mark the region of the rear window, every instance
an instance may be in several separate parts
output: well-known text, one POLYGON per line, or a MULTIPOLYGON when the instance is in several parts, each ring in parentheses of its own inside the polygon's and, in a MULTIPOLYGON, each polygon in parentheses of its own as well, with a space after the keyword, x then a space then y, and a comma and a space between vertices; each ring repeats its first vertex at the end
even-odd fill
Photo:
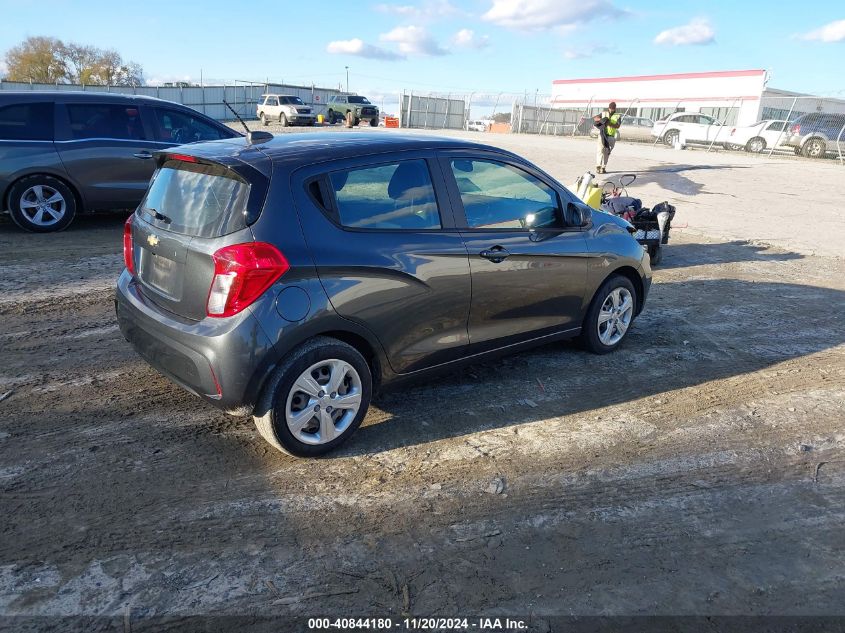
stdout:
POLYGON ((32 140, 53 141, 53 124, 54 120, 52 103, 32 103, 11 105, 0 108, 0 140, 32 140))
POLYGON ((247 227, 252 185, 222 165, 210 165, 173 160, 167 160, 156 173, 148 191, 137 211, 145 220, 164 230, 199 237, 218 237, 247 227))

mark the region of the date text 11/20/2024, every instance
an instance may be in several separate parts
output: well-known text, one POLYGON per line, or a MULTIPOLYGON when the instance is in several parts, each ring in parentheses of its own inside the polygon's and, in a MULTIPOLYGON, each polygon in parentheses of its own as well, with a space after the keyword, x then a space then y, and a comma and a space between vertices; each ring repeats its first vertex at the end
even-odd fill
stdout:
POLYGON ((524 631, 529 627, 525 620, 505 618, 464 618, 416 617, 397 620, 389 618, 308 618, 308 630, 367 630, 375 632, 397 630, 426 630, 441 631, 445 630, 490 632, 497 631, 524 631))

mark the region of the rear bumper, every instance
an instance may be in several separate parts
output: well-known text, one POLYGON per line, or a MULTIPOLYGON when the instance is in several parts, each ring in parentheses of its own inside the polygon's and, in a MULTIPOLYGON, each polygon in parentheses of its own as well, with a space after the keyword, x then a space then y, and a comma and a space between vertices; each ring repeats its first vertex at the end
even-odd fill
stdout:
POLYGON ((273 348, 256 319, 248 309, 232 318, 220 319, 209 318, 196 322, 187 320, 165 311, 149 301, 140 291, 137 281, 125 269, 119 278, 115 296, 115 309, 120 330, 124 337, 141 357, 159 372, 187 390, 219 408, 230 411, 253 407, 257 397, 258 382, 267 365, 274 361, 273 348))

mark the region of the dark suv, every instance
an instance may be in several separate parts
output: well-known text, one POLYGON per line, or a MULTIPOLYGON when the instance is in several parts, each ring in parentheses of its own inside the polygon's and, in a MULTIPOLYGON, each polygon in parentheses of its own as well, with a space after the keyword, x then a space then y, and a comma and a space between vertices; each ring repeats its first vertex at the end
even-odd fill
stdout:
POLYGON ((239 137, 237 132, 185 106, 149 97, 88 92, 0 92, 0 211, 8 209, 17 226, 31 231, 46 232, 62 230, 70 224, 77 212, 95 210, 134 209, 143 197, 154 169, 153 152, 185 143, 239 137))
POLYGON ((229 412, 253 415, 259 431, 274 447, 295 455, 318 455, 339 445, 360 425, 376 387, 456 366, 460 362, 580 335, 588 349, 601 354, 616 349, 643 306, 652 279, 647 254, 631 235, 632 226, 610 214, 594 213, 546 173, 512 153, 468 141, 374 134, 288 134, 260 144, 242 140, 202 143, 160 154, 148 194, 124 228, 125 268, 117 284, 116 312, 122 334, 151 365, 198 396, 229 412))
POLYGON ((334 124, 344 120, 349 113, 353 118, 353 124, 357 126, 362 121, 367 121, 371 127, 377 127, 379 122, 379 108, 371 103, 367 98, 357 95, 332 95, 327 103, 327 118, 330 124, 334 124))
POLYGON ((821 113, 808 113, 797 118, 790 123, 782 145, 793 147, 794 152, 811 158, 823 158, 827 152, 837 151, 837 141, 845 147, 845 114, 821 113))

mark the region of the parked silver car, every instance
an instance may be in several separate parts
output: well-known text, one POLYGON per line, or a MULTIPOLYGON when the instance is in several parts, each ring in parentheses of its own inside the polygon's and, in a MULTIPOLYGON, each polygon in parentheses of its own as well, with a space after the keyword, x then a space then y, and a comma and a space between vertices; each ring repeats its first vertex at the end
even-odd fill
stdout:
POLYGON ((307 106, 300 97, 292 95, 270 94, 264 94, 257 106, 257 115, 265 127, 271 121, 278 121, 283 128, 289 125, 306 125, 311 126, 315 125, 316 117, 311 107, 307 106))

